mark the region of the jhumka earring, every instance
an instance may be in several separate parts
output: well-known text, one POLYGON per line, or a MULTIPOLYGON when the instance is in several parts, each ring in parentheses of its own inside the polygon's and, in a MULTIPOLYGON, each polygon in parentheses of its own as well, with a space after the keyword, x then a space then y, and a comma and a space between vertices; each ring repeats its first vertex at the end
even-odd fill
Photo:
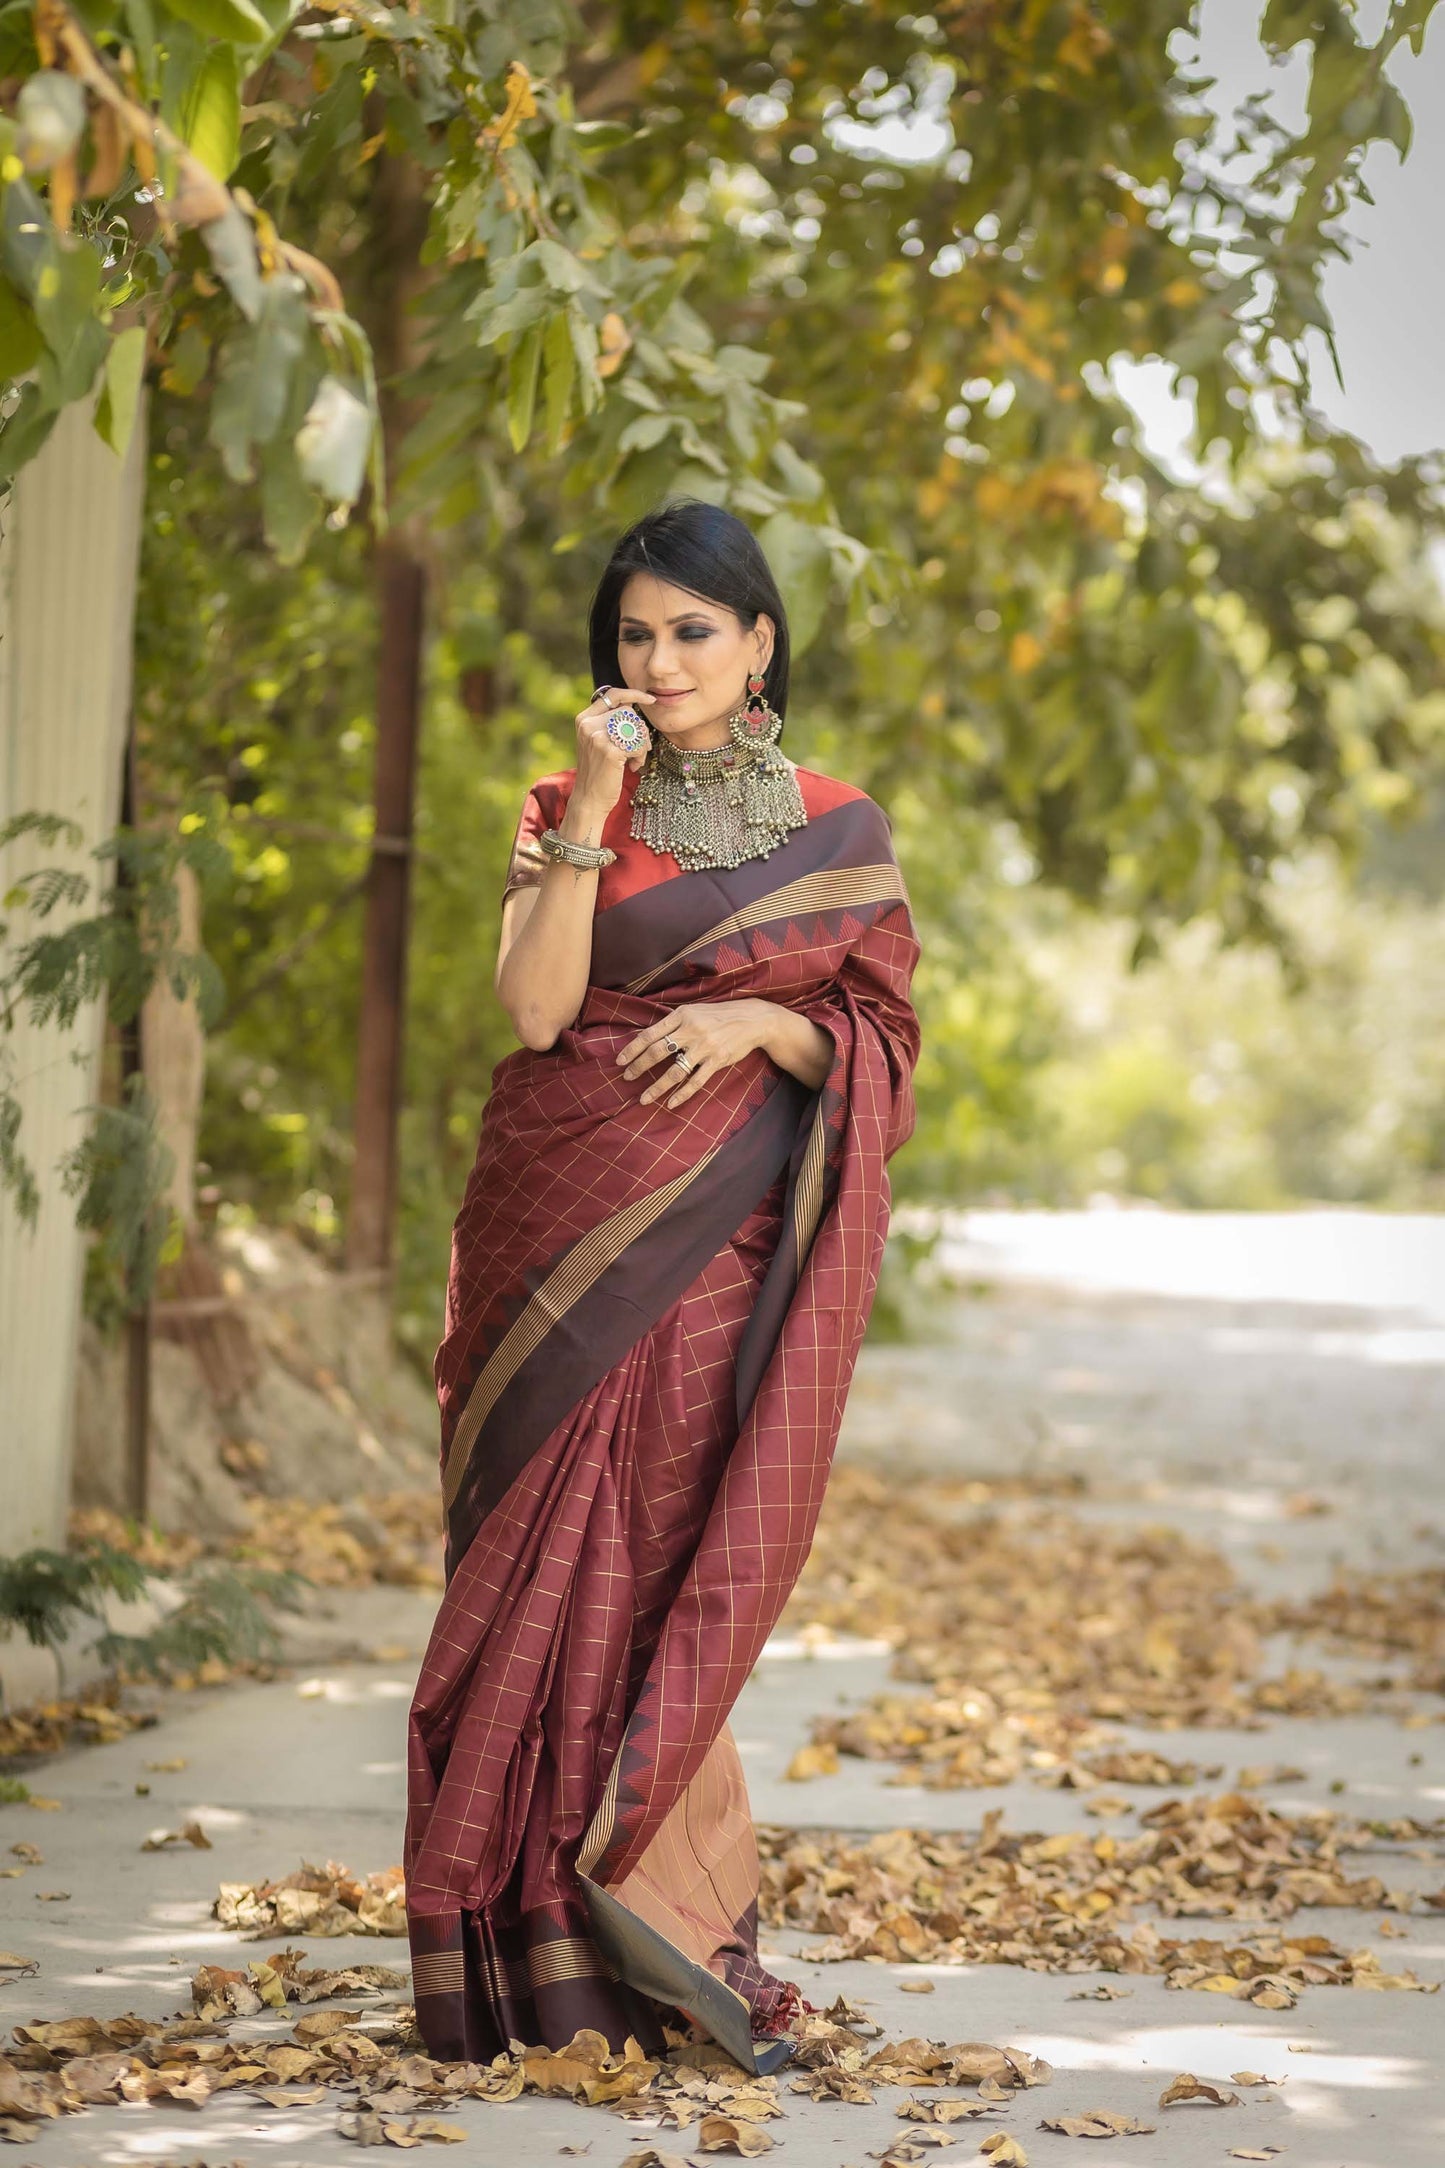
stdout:
POLYGON ((782 730, 782 719, 765 699, 765 676, 755 673, 748 676, 746 697, 729 719, 729 733, 735 745, 755 753, 764 747, 776 744, 782 730))

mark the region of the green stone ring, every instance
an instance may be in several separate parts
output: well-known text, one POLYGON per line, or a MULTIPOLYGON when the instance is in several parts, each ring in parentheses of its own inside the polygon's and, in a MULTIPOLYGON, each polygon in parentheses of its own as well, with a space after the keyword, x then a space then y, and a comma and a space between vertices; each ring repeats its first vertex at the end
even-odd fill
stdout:
POLYGON ((627 755, 645 750, 648 744, 648 737, 644 720, 635 708, 623 705, 609 712, 605 728, 609 740, 627 755))

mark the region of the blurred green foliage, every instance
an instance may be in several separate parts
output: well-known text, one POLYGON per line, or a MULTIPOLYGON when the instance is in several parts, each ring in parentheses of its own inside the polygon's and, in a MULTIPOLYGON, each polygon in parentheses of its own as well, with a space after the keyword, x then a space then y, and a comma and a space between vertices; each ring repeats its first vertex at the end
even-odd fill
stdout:
MULTIPOLYGON (((1101 1189, 1189 1205, 1271 1206, 1315 1197, 1417 1207, 1437 1201, 1445 1168, 1445 935, 1430 910, 1412 831, 1379 824, 1357 881, 1321 846, 1273 879, 1281 943, 1225 946, 1208 919, 1166 937, 1154 962, 1130 965, 1138 927, 1046 884, 1016 825, 979 811, 940 818, 932 771, 922 760, 886 793, 925 945, 915 990, 924 1019, 917 1135, 894 1172, 900 1198, 964 1200, 982 1195, 1071 1204, 1101 1189)), ((227 1207, 291 1222, 324 1251, 337 1250, 349 1179, 348 1130, 372 736, 366 668, 369 596, 364 555, 350 533, 330 536, 288 575, 238 525, 228 492, 191 440, 189 412, 162 408, 148 512, 137 692, 152 805, 208 787, 232 874, 209 888, 204 935, 230 999, 211 1042, 201 1151, 227 1207)), ((430 652, 419 796, 402 1150, 398 1326, 419 1363, 435 1349, 451 1222, 470 1164, 493 1067, 514 1043, 492 991, 501 874, 526 785, 569 760, 570 718, 589 688, 579 662, 588 561, 576 551, 548 563, 540 551, 510 559, 508 581, 540 583, 509 632, 507 590, 491 566, 457 568, 430 652)), ((786 743, 802 762, 870 779, 870 736, 815 696, 805 667, 786 743)))
POLYGON ((1428 898, 1347 882, 1326 862, 1303 868, 1282 904, 1302 977, 1293 977, 1277 954, 1256 948, 1220 952, 1202 926, 1172 937, 1158 961, 1130 972, 1121 928, 1075 922, 1042 934, 1031 958, 1053 1018, 1049 1054, 1030 1079, 1033 1118, 1002 1173, 1011 1193, 1074 1204, 1101 1190, 1194 1207, 1270 1209, 1312 1200, 1419 1211, 1445 1207, 1445 924, 1428 898))
MULTIPOLYGON (((491 993, 501 866, 527 782, 568 760, 570 718, 588 689, 582 631, 587 594, 617 526, 674 487, 726 500, 759 525, 802 633, 787 744, 796 759, 855 778, 890 809, 924 937, 919 1134, 897 1173, 905 1194, 1071 1196, 1102 1186, 1211 1202, 1357 1192, 1396 1202, 1433 1180, 1432 1143, 1363 1150, 1384 1068, 1363 1059, 1321 1082, 1331 993, 1373 1016, 1373 947, 1313 950, 1291 870, 1348 854, 1424 805, 1445 745, 1445 612, 1428 553, 1442 523, 1439 459, 1383 468, 1309 405, 1323 271, 1344 249, 1365 146, 1408 139, 1385 63, 1430 10, 1395 9, 1373 47, 1346 8, 1272 5, 1261 33, 1271 51, 1305 47, 1312 88, 1299 134, 1260 98, 1233 120, 1215 114, 1187 54, 1188 0, 971 2, 916 17, 879 3, 736 9, 656 2, 594 9, 521 138, 584 263, 592 199, 607 200, 614 325, 605 409, 556 412, 531 436, 574 304, 499 197, 436 191, 400 494, 422 511, 432 591, 407 1021, 400 1322, 419 1357, 435 1346, 448 1235, 494 1064, 511 1043, 491 993), (1161 464, 1117 386, 1119 359, 1162 364, 1199 418, 1186 467, 1161 464), (1207 1084, 1210 987, 1253 1014, 1243 1085, 1207 1084), (564 102, 595 132, 547 134, 564 102), (1313 963, 1317 989, 1291 1002, 1281 990, 1313 963), (1097 980, 1103 1024, 1072 998, 1097 980), (1253 1145, 1216 1147, 1226 1116, 1253 1145)), ((363 537, 325 528, 292 570, 267 557, 262 512, 238 501, 207 444, 208 315, 196 311, 194 371, 172 364, 154 405, 136 684, 148 811, 163 814, 209 783, 232 878, 208 899, 205 937, 230 993, 212 1048, 202 1151, 233 1206, 295 1217, 324 1246, 344 1217, 372 744, 374 615, 363 537)), ((321 52, 292 78, 292 110, 249 120, 239 169, 286 227, 335 262, 363 321, 374 308, 369 135, 321 52)), ((403 43, 386 41, 387 154, 441 173, 457 117, 405 119, 416 89, 403 43)))

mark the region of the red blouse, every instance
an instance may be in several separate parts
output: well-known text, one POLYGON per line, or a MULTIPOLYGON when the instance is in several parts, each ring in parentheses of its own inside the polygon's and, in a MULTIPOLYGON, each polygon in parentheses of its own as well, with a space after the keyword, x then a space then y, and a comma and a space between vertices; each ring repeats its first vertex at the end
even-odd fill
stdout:
MULTIPOLYGON (((677 876, 683 870, 671 853, 659 853, 630 834, 632 800, 640 778, 640 770, 626 770, 622 792, 603 825, 601 842, 618 854, 614 862, 600 871, 597 908, 600 912, 642 890, 677 876)), ((519 888, 538 885, 548 863, 537 842, 544 829, 559 827, 577 778, 574 768, 540 778, 530 789, 524 803, 510 859, 503 899, 519 888)), ((846 802, 864 798, 868 794, 849 784, 801 767, 796 770, 806 812, 810 820, 846 802)))

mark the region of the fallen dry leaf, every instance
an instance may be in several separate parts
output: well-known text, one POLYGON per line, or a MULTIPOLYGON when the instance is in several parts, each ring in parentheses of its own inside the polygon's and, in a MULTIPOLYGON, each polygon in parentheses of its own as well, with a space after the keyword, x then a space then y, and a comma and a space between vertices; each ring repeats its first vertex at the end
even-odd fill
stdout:
POLYGON ((759 1829, 762 1915, 770 1929, 800 1929, 825 1938, 809 1954, 824 1961, 859 1958, 918 1964, 1003 1962, 1060 1972, 1102 1971, 1114 1975, 1162 1974, 1177 1988, 1216 1982, 1214 1990, 1282 2009, 1303 1986, 1373 1984, 1430 1992, 1435 1984, 1383 1969, 1367 1950, 1336 1947, 1327 1938, 1292 1934, 1287 1921, 1304 1905, 1373 1910, 1414 1902, 1408 1894, 1391 1892, 1377 1875, 1353 1872, 1347 1855, 1426 1836, 1438 1848, 1441 1823, 1355 1821, 1319 1808, 1283 1815, 1245 1794, 1170 1800, 1142 1815, 1138 1834, 1069 1831, 1050 1836, 1006 1829, 999 1810, 988 1811, 978 1832, 889 1831, 862 1838, 837 1832, 759 1829), (1270 1927, 1229 1942, 1170 1936, 1168 1919, 1207 1914, 1270 1919, 1270 1927))
POLYGON ((872 2104, 875 2096, 868 2084, 852 2070, 836 2067, 825 2067, 792 2081, 791 2091, 807 2095, 812 2101, 836 2100, 858 2105, 872 2104))
POLYGON ((934 2127, 896 2134, 886 2149, 871 2156, 886 2164, 888 2168, 909 2168, 909 2164, 927 2160, 930 2150, 951 2146, 958 2142, 956 2134, 934 2127))
MULTIPOLYGON (((367 1495, 343 1504, 282 1495, 248 1500, 251 1527, 233 1541, 214 1547, 210 1555, 238 1558, 249 1566, 297 1573, 317 1586, 361 1588, 381 1584, 430 1589, 442 1586, 441 1553, 433 1494, 425 1488, 367 1495)), ((207 1547, 191 1535, 165 1535, 153 1530, 138 1531, 114 1513, 94 1508, 71 1516, 72 1540, 102 1541, 162 1573, 184 1568, 206 1554, 207 1547)), ((357 1412, 334 1374, 318 1368, 313 1381, 338 1410, 357 1412)), ((240 1472, 254 1477, 258 1462, 244 1457, 240 1472)))
POLYGON ((355 1878, 345 1866, 330 1861, 323 1869, 307 1865, 272 1882, 221 1884, 212 1912, 220 1924, 251 1940, 283 1933, 300 1933, 319 1938, 361 1934, 402 1937, 406 1934, 403 1874, 400 1866, 355 1878))
POLYGON ((213 1849, 212 1844, 198 1821, 192 1820, 184 1825, 180 1830, 167 1831, 163 1830, 153 1831, 141 1845, 142 1852, 156 1852, 184 1845, 197 1849, 213 1849))
POLYGON ((1226 2093, 1213 2083, 1202 2080, 1190 2073, 1181 2073, 1171 2081, 1159 2098, 1159 2107, 1164 2108, 1192 2101, 1201 2101, 1211 2106, 1222 2107, 1241 2104, 1237 2094, 1226 2093))
POLYGON ((144 1766, 148 1771, 156 1773, 178 1773, 188 1768, 188 1758, 184 1756, 177 1756, 166 1759, 148 1760, 144 1766))
POLYGON ((1022 2145, 1008 2133, 1000 2131, 992 2134, 981 2142, 980 2151, 991 2159, 995 2168, 1027 2168, 1028 2157, 1022 2145))
POLYGON ((924 2100, 911 2097, 893 2111, 902 2118, 918 2122, 946 2125, 956 2121, 977 2119, 991 2112, 988 2106, 975 2101, 963 2101, 939 2099, 924 2100))
POLYGON ((1266 2146, 1262 2148, 1228 2148, 1228 2157, 1241 2160, 1256 2162, 1267 2162, 1276 2157, 1283 2149, 1275 2146, 1266 2146))
POLYGON ((1427 1690, 1445 1677, 1445 1569, 1386 1576, 1346 1576, 1304 1604, 1250 1599, 1220 1552, 1175 1528, 1090 1523, 1062 1509, 1084 1486, 1073 1479, 944 1480, 898 1484, 862 1467, 842 1467, 833 1477, 813 1547, 784 1617, 793 1629, 887 1638, 896 1648, 895 1675, 930 1691, 876 1696, 861 1709, 815 1723, 809 1745, 899 1764, 894 1781, 933 1788, 1001 1783, 1031 1772, 1042 1782, 1194 1782, 1197 1771, 1176 1777, 1122 1751, 1114 1769, 1106 1725, 1122 1721, 1257 1728, 1261 1714, 1339 1715, 1370 1708, 1406 1712, 1398 1679, 1349 1679, 1296 1665, 1275 1678, 1264 1674, 1264 1648, 1271 1633, 1310 1635, 1361 1655, 1414 1657, 1413 1686, 1427 1690))
POLYGON ((703 2115, 698 2127, 697 2142, 702 2152, 726 2152, 754 2158, 772 2149, 774 2141, 771 2135, 757 2124, 718 2113, 703 2115))
POLYGON ((1154 2134, 1156 2126, 1145 2125, 1132 2117, 1105 2110, 1088 2110, 1078 2115, 1041 2120, 1040 2128, 1070 2137, 1103 2139, 1125 2135, 1154 2134))
POLYGON ((36 1900, 43 1902, 70 1902, 70 1893, 62 1890, 35 1891, 36 1900))
POLYGON ((368 2105, 340 2118, 336 2127, 340 2135, 362 2145, 385 2145, 407 2149, 428 2141, 444 2143, 464 2143, 467 2136, 464 2126, 427 2116, 403 2118, 388 2115, 368 2105))
POLYGON ((785 1781, 802 1782, 837 1773, 840 1765, 837 1747, 831 1743, 805 1745, 796 1752, 783 1772, 785 1781))
POLYGON ((1106 1751, 1086 1757, 1080 1766, 1088 1778, 1105 1783, 1174 1788, 1190 1787, 1200 1782, 1216 1780, 1223 1773, 1220 1764, 1202 1767, 1191 1762, 1175 1762, 1151 1749, 1106 1751))
POLYGON ((356 2021, 355 2013, 344 2011, 318 2011, 298 2019, 293 2029, 295 2040, 307 2046, 330 2038, 353 2027, 356 2021))
POLYGON ((1279 2085, 1285 2082, 1283 2078, 1276 2079, 1250 2071, 1237 2071, 1231 2074, 1231 2083, 1248 2087, 1279 2085))
POLYGON ((44 1857, 37 1846, 27 1840, 21 1840, 12 1844, 10 1848, 11 1854, 29 1866, 44 1864, 44 1857))
POLYGON ((907 1979, 901 1980, 897 1983, 901 1991, 913 1994, 927 1994, 935 1992, 935 1983, 930 1979, 907 1979))

